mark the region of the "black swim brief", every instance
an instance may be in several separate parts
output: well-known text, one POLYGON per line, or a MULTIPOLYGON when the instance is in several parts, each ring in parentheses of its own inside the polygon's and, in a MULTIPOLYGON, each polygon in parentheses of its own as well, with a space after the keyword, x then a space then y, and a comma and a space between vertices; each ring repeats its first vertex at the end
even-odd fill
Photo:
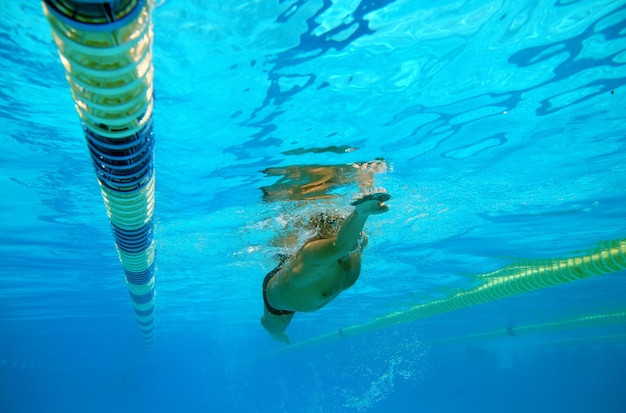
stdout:
POLYGON ((294 314, 294 311, 276 309, 270 305, 267 299, 266 293, 266 289, 267 285, 273 276, 279 272, 283 265, 286 260, 283 258, 281 258, 281 261, 278 266, 267 274, 264 279, 262 289, 264 304, 268 311, 272 314, 278 316, 294 314))

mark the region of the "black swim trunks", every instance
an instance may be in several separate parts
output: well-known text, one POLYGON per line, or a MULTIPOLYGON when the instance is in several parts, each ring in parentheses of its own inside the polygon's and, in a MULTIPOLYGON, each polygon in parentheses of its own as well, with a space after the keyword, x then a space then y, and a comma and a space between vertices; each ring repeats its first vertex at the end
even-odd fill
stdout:
POLYGON ((267 285, 271 279, 275 274, 279 272, 287 258, 286 256, 280 256, 280 262, 277 267, 268 273, 265 277, 263 283, 262 292, 263 296, 264 304, 267 309, 271 314, 279 316, 286 315, 294 314, 294 311, 276 309, 270 305, 267 299, 266 293, 266 289, 267 285))

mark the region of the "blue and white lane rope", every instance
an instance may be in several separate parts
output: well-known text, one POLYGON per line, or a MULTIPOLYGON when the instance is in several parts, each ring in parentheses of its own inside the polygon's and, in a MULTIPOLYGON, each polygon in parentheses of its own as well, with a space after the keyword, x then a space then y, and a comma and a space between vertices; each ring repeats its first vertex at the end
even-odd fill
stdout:
POLYGON ((153 39, 151 12, 153 5, 151 0, 117 0, 105 2, 92 0, 43 0, 43 8, 51 29, 83 129, 112 229, 119 258, 122 264, 136 319, 144 341, 150 345, 154 340, 155 266, 155 245, 153 237, 153 218, 155 202, 155 177, 153 156, 154 136, 152 129, 153 87, 152 47, 153 39))

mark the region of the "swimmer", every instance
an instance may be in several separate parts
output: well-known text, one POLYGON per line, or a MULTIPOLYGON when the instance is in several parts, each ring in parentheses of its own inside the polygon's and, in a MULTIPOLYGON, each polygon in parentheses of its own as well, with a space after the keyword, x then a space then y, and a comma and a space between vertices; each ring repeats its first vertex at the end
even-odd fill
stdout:
POLYGON ((263 282, 264 313, 260 322, 275 340, 289 343, 289 337, 285 331, 296 312, 308 312, 315 311, 323 307, 356 282, 361 270, 361 254, 367 243, 367 237, 362 230, 369 216, 387 212, 390 208, 384 203, 392 197, 383 191, 366 195, 351 203, 355 208, 345 220, 325 214, 318 215, 315 224, 319 229, 317 235, 308 241, 291 257, 281 256, 279 265, 266 276, 263 282))

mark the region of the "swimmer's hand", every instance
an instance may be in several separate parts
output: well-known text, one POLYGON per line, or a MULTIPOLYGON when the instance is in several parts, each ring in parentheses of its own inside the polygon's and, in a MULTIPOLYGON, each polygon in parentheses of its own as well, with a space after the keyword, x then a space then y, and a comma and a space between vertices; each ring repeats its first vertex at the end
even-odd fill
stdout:
POLYGON ((386 212, 390 209, 384 202, 390 199, 391 195, 385 192, 379 192, 366 195, 351 203, 351 205, 356 206, 357 213, 365 215, 381 214, 386 212))

